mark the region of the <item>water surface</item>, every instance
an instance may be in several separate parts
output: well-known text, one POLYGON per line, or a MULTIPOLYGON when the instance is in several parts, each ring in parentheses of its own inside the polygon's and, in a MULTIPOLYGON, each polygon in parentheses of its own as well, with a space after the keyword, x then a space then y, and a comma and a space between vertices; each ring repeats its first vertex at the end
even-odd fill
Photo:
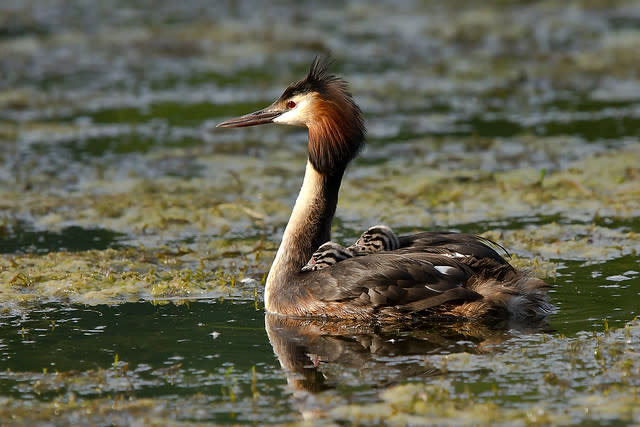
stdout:
POLYGON ((183 1, 138 2, 116 1, 88 7, 83 1, 5 0, 0 6, 0 269, 0 424, 113 424, 187 422, 292 423, 324 417, 327 422, 469 424, 623 424, 640 422, 637 398, 640 377, 638 309, 640 305, 640 176, 639 113, 640 9, 636 2, 426 2, 276 3, 183 1), (240 130, 215 130, 215 123, 269 105, 290 82, 303 77, 315 55, 332 55, 334 71, 348 80, 368 126, 367 147, 346 173, 333 229, 334 239, 348 244, 371 225, 384 222, 400 232, 448 229, 485 235, 509 248, 512 263, 554 284, 550 297, 559 310, 542 325, 435 324, 403 328, 318 322, 288 323, 265 319, 262 304, 263 284, 301 181, 306 154, 305 131, 274 126, 240 130))

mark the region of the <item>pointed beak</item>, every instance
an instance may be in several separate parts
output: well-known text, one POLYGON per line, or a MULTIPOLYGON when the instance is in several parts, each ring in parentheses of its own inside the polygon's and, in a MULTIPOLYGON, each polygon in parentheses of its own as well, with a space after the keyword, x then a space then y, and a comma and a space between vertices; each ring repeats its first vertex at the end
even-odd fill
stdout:
POLYGON ((216 125, 216 127, 230 128, 245 127, 265 124, 272 123, 274 119, 286 112, 283 110, 275 109, 271 106, 264 109, 222 122, 216 125))

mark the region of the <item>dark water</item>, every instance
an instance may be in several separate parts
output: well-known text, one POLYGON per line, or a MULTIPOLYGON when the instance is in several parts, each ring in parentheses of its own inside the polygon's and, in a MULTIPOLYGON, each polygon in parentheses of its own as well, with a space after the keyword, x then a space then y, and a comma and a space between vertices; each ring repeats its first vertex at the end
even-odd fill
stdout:
MULTIPOLYGON (((49 304, 38 307, 21 316, 2 316, 0 356, 5 371, 0 377, 2 394, 20 399, 52 401, 62 394, 74 393, 80 398, 93 399, 120 393, 137 398, 154 397, 174 401, 186 396, 206 395, 212 404, 229 401, 230 391, 241 397, 251 393, 252 381, 259 391, 275 399, 285 392, 281 373, 264 330, 264 314, 252 305, 241 303, 193 302, 178 306, 173 304, 129 303, 113 306, 99 306, 87 307, 49 304), (45 372, 81 378, 48 388, 45 372), (111 370, 104 379, 98 379, 100 370, 111 370), (82 383, 83 372, 89 377, 82 383), (32 377, 20 373, 34 372, 32 377), (43 383, 42 387, 33 386, 34 383, 43 383)), ((205 418, 212 420, 229 421, 235 418, 233 413, 244 409, 241 405, 236 408, 219 408, 205 418)), ((259 419, 256 414, 265 403, 259 402, 253 413, 239 419, 259 419)))
MULTIPOLYGON (((22 400, 52 402, 63 396, 85 399, 111 398, 114 394, 123 399, 160 399, 169 419, 191 421, 237 422, 294 421, 305 408, 325 408, 323 403, 299 401, 300 390, 347 397, 352 402, 376 402, 376 390, 404 381, 429 383, 430 378, 450 378, 480 396, 493 394, 490 388, 498 384, 501 390, 492 400, 508 407, 521 400, 518 384, 538 382, 541 374, 538 370, 500 378, 489 369, 478 371, 473 365, 455 374, 429 367, 431 358, 453 354, 478 354, 488 362, 493 356, 483 355, 484 348, 514 353, 531 351, 542 336, 575 336, 590 331, 603 331, 606 318, 610 327, 621 327, 637 314, 639 268, 637 258, 628 256, 613 261, 589 265, 571 261, 554 281, 552 299, 560 311, 549 319, 549 324, 536 328, 518 326, 514 329, 494 328, 448 328, 425 326, 406 329, 329 332, 319 335, 305 333, 303 329, 295 327, 285 346, 302 346, 302 353, 290 356, 266 334, 264 312, 252 302, 232 301, 191 301, 177 305, 171 302, 146 302, 91 306, 43 304, 16 315, 3 315, 0 321, 0 360, 4 370, 0 375, 0 394, 22 400), (283 370, 278 358, 307 359, 296 374, 283 370), (624 278, 617 277, 621 271, 625 271, 624 278)), ((537 389, 532 389, 525 400, 544 398, 537 389)), ((553 366, 553 358, 548 357, 544 363, 553 366)))
POLYGON ((4 236, 0 237, 0 253, 45 253, 57 251, 82 251, 92 249, 102 249, 122 246, 117 242, 126 236, 124 234, 102 229, 86 229, 75 226, 66 227, 58 232, 44 231, 39 231, 18 223, 17 226, 5 231, 4 236))
POLYGON ((637 256, 626 256, 618 259, 602 263, 594 264, 573 261, 567 263, 567 268, 560 271, 559 277, 554 281, 555 289, 552 293, 560 312, 552 318, 551 324, 557 332, 567 335, 572 335, 580 331, 589 330, 601 330, 605 318, 611 326, 622 327, 624 323, 638 315, 638 298, 640 294, 639 282, 640 274, 638 270, 639 264, 637 256))
POLYGON ((636 395, 640 386, 639 332, 633 321, 640 308, 640 146, 640 8, 636 2, 374 2, 358 3, 294 2, 116 1, 90 5, 82 1, 5 0, 0 8, 0 424, 65 424, 115 424, 185 422, 284 423, 326 416, 328 422, 470 424, 638 424, 636 395), (425 229, 483 233, 507 246, 515 262, 553 284, 551 299, 559 310, 542 325, 422 325, 412 328, 287 322, 266 318, 261 306, 261 281, 270 264, 300 184, 306 152, 304 131, 273 126, 235 131, 214 130, 215 123, 269 105, 289 83, 302 77, 316 54, 335 57, 332 71, 347 78, 368 127, 367 147, 346 173, 334 228, 334 239, 349 242, 374 223, 386 222, 402 234, 425 229), (433 412, 414 406, 423 400, 433 412))
MULTIPOLYGON (((441 376, 463 382, 478 394, 491 393, 486 382, 498 383, 501 391, 495 401, 507 407, 513 405, 513 396, 522 381, 538 381, 540 372, 534 371, 500 379, 488 370, 478 378, 476 368, 448 374, 427 366, 434 355, 477 353, 485 346, 510 352, 531 351, 531 338, 542 335, 574 337, 586 331, 602 331, 605 317, 611 327, 621 327, 637 314, 638 274, 627 269, 639 268, 636 257, 624 257, 614 261, 595 265, 570 264, 555 280, 552 298, 560 311, 541 329, 520 326, 508 331, 501 327, 477 330, 420 326, 408 330, 330 332, 326 335, 308 334, 298 327, 287 345, 300 345, 307 351, 318 351, 318 357, 305 352, 295 356, 288 355, 265 333, 265 313, 252 302, 230 301, 192 301, 178 304, 146 302, 91 306, 43 304, 16 315, 3 315, 0 321, 0 361, 4 369, 0 376, 0 394, 22 400, 48 402, 57 401, 62 396, 72 396, 76 399, 98 399, 118 395, 125 399, 159 399, 166 405, 167 417, 174 420, 228 422, 295 421, 297 413, 307 406, 323 408, 322 404, 300 402, 296 396, 303 390, 349 396, 351 402, 377 401, 375 390, 404 381, 423 382, 441 376), (297 374, 282 370, 278 357, 309 358, 297 374), (629 280, 610 279, 624 269, 629 280), (308 379, 287 384, 286 377, 308 379)), ((542 398, 534 389, 526 400, 542 398)))

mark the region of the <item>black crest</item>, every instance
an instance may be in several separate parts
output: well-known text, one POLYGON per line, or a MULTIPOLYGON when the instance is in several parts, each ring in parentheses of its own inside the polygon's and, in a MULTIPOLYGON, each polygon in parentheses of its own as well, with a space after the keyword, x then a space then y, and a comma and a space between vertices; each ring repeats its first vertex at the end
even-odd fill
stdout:
POLYGON ((283 93, 279 99, 283 100, 287 99, 295 95, 312 92, 317 92, 323 95, 327 93, 329 85, 337 85, 346 90, 346 83, 338 77, 329 73, 328 68, 333 61, 316 57, 313 62, 307 76, 303 79, 290 85, 283 93))

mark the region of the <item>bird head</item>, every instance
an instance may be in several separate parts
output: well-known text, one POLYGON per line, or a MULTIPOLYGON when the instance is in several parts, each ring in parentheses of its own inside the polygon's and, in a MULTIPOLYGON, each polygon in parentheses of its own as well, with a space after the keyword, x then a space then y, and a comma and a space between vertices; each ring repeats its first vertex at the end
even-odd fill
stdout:
POLYGON ((309 72, 305 78, 288 86, 277 100, 264 109, 219 123, 216 127, 232 128, 252 126, 270 123, 307 127, 309 131, 309 141, 308 146, 309 160, 315 169, 322 174, 333 175, 342 174, 347 165, 358 153, 364 142, 365 130, 360 109, 354 101, 347 84, 344 80, 328 72, 326 62, 316 58, 311 65, 309 72))

